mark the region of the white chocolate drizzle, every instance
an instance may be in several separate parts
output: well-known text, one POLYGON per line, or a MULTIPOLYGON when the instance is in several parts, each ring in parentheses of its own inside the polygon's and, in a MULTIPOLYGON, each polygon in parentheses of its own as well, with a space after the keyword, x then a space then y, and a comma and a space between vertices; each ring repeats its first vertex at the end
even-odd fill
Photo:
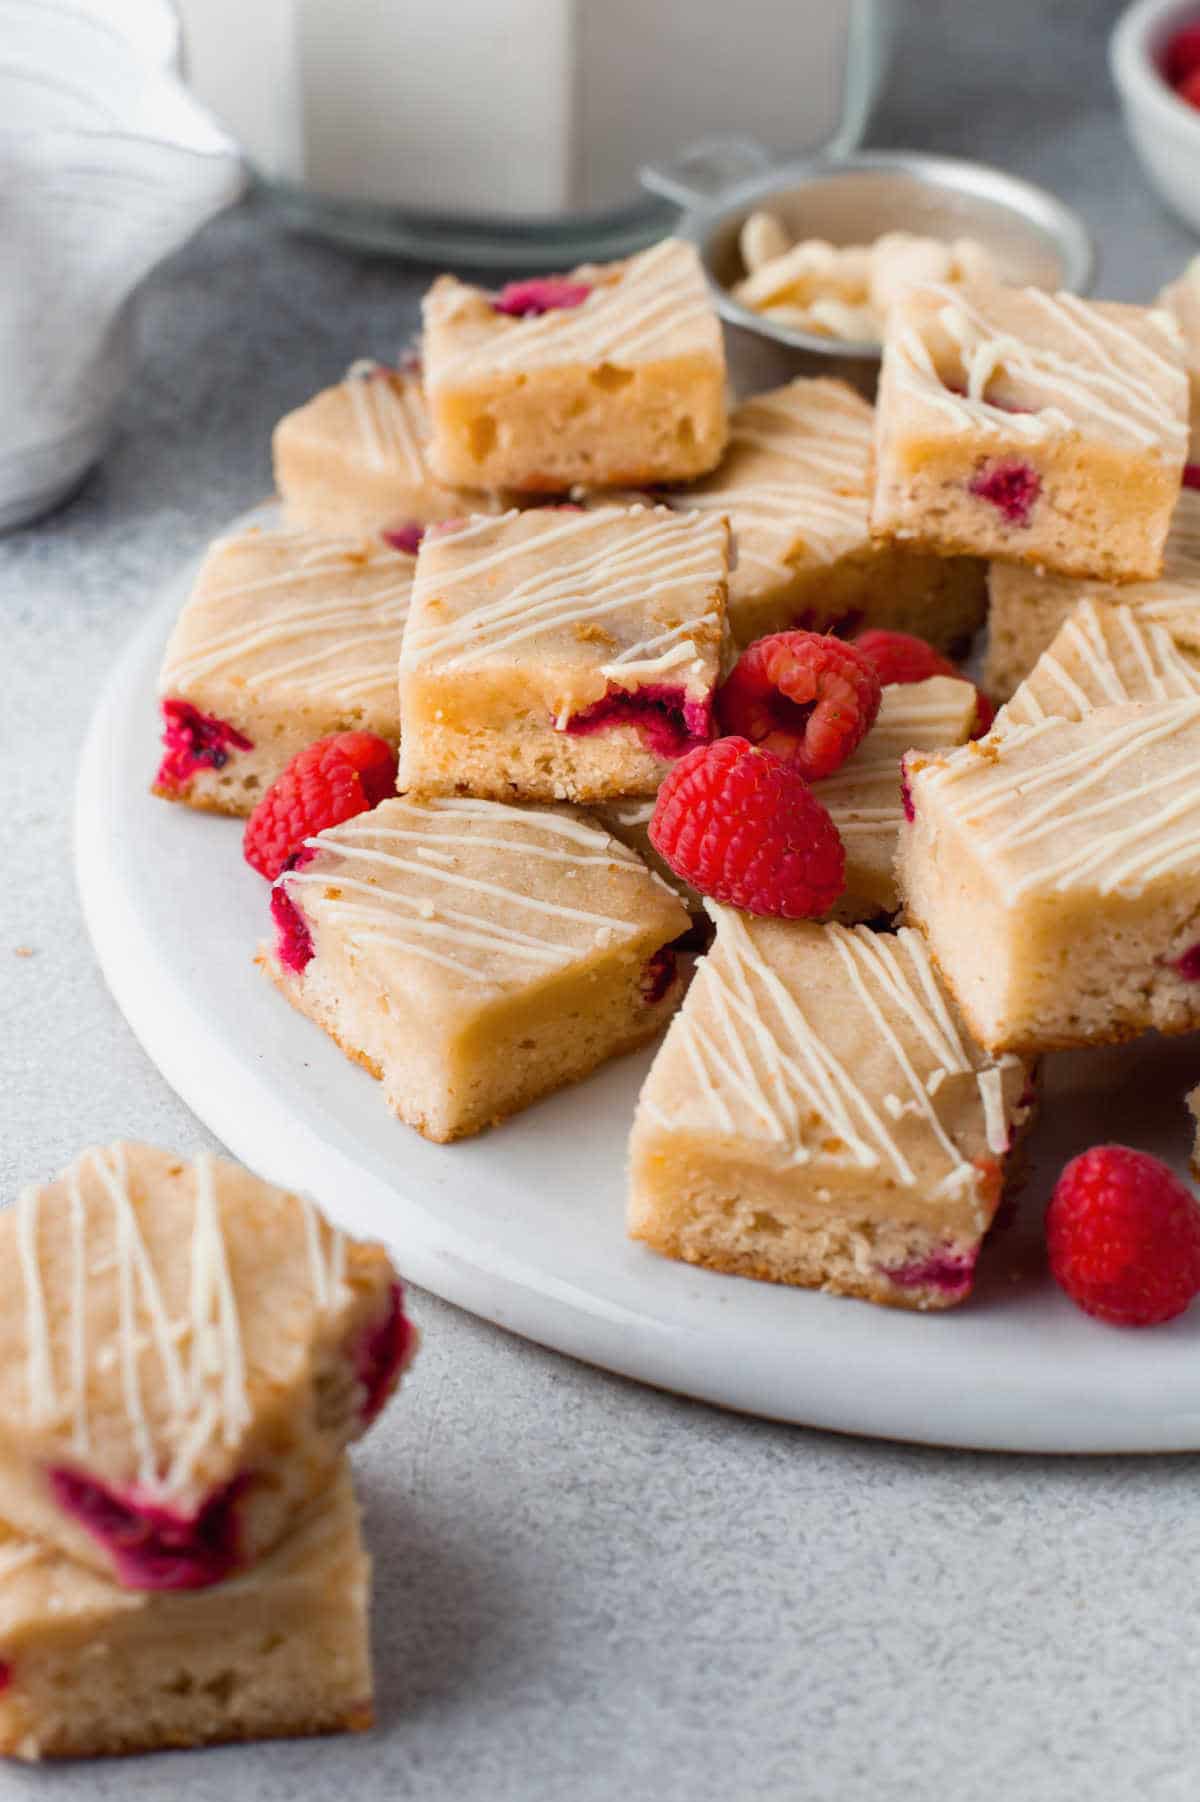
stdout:
POLYGON ((430 477, 423 450, 430 436, 430 424, 421 384, 416 378, 399 375, 366 358, 351 365, 345 384, 365 462, 375 471, 395 470, 416 485, 430 477))
POLYGON ((723 618, 727 531, 724 517, 707 519, 638 506, 599 508, 579 513, 551 512, 477 520, 444 540, 436 540, 419 565, 413 605, 402 648, 401 669, 437 666, 462 670, 509 658, 536 644, 542 654, 596 661, 608 680, 632 688, 683 672, 685 686, 706 692, 714 685, 723 618), (628 640, 608 659, 573 628, 596 629, 603 620, 602 636, 611 643, 628 640), (660 623, 652 604, 657 596, 679 597, 668 623, 660 623), (711 647, 706 658, 698 649, 697 639, 711 647))
POLYGON ((1006 732, 1014 726, 1034 724, 1052 717, 1078 719, 1101 707, 1141 702, 1162 702, 1200 697, 1200 653, 1186 654, 1165 627, 1126 605, 1104 606, 1086 598, 1079 604, 995 721, 995 732, 1006 732))
POLYGON ((924 940, 909 928, 889 936, 831 924, 819 929, 827 958, 842 973, 836 1005, 861 1019, 865 1031, 889 1052, 894 1074, 878 1096, 869 1095, 849 1065, 837 1057, 806 1006, 806 996, 761 949, 752 919, 706 902, 717 929, 717 946, 699 962, 689 997, 671 1028, 660 1062, 681 1049, 694 1079, 668 1110, 659 1105, 654 1070, 639 1105, 660 1126, 767 1137, 785 1163, 880 1171, 908 1190, 920 1180, 895 1130, 904 1118, 916 1118, 926 1131, 926 1159, 935 1163, 935 1193, 949 1195, 968 1189, 978 1174, 948 1130, 933 1098, 952 1076, 976 1081, 985 1143, 996 1157, 1005 1154, 1010 1138, 1000 1073, 981 1053, 969 1053, 937 982, 924 940))
POLYGON ((429 358, 425 381, 430 390, 468 383, 496 372, 568 364, 628 366, 672 354, 694 354, 699 350, 720 357, 720 334, 695 250, 679 240, 667 239, 607 270, 578 271, 578 280, 594 284, 581 305, 517 319, 493 313, 479 290, 442 280, 425 300, 427 355, 431 331, 463 330, 462 348, 429 358), (458 313, 473 321, 471 332, 459 325, 458 313))

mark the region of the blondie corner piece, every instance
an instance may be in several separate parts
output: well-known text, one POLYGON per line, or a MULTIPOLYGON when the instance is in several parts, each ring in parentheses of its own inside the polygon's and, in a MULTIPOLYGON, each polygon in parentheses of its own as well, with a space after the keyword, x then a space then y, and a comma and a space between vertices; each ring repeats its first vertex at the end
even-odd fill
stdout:
POLYGON ((25 1760, 124 1754, 246 1740, 364 1730, 372 1723, 372 1682, 368 1631, 370 1573, 348 1469, 345 1463, 278 1548, 252 1570, 215 1588, 169 1594, 132 1593, 0 1523, 0 1754, 25 1760))
POLYGON ((1032 562, 1064 574, 1119 580, 1151 579, 1159 575, 1171 513, 1179 494, 1188 438, 1188 387, 1177 326, 1165 312, 1026 288, 930 286, 912 289, 888 315, 877 407, 872 532, 939 551, 1032 562))
POLYGON ((937 756, 911 755, 904 760, 913 821, 902 833, 897 869, 908 918, 925 933, 935 960, 976 1038, 992 1050, 1038 1051, 1123 1041, 1151 1028, 1174 1034, 1200 1029, 1200 700, 1106 708, 1074 721, 1045 719, 937 756))
POLYGON ((420 794, 472 794, 500 800, 587 801, 654 794, 674 760, 713 735, 713 696, 722 671, 729 548, 725 518, 636 506, 516 511, 424 542, 400 662, 400 704, 404 725, 398 788, 420 794))
POLYGON ((204 1154, 193 1163, 149 1145, 119 1143, 87 1151, 56 1181, 26 1190, 0 1217, 0 1520, 130 1589, 204 1588, 253 1563, 283 1538, 385 1401, 417 1344, 394 1273, 382 1246, 346 1240, 305 1199, 273 1187, 231 1162, 204 1154))
POLYGON ((278 422, 272 439, 276 485, 290 523, 338 537, 396 531, 488 511, 493 504, 485 493, 466 493, 438 481, 427 464, 430 426, 420 375, 365 360, 353 364, 342 382, 325 390, 278 422))
POLYGON ((414 556, 393 551, 380 540, 333 540, 291 528, 247 530, 212 545, 169 641, 159 681, 164 747, 153 787, 157 795, 211 811, 247 816, 293 756, 318 738, 348 730, 365 730, 398 744, 400 732, 397 668, 415 568, 414 556))
POLYGON ((1155 581, 1119 584, 1075 579, 1016 564, 993 562, 988 571, 989 609, 984 686, 996 699, 1008 699, 1030 672, 1080 601, 1123 605, 1133 611, 1144 625, 1165 627, 1179 644, 1200 649, 1200 492, 1184 488, 1178 498, 1166 544, 1162 574, 1155 581))
POLYGON ((575 484, 622 487, 688 480, 715 467, 726 442, 725 362, 721 329, 696 251, 683 241, 667 239, 622 262, 579 268, 567 276, 532 281, 496 296, 444 274, 433 284, 424 302, 425 387, 433 428, 432 462, 441 480, 460 486, 537 493, 563 492, 575 484))
POLYGON ((867 523, 873 408, 841 381, 800 377, 785 386, 742 402, 731 415, 729 447, 717 470, 702 481, 669 496, 672 507, 726 513, 734 536, 736 558, 729 585, 729 625, 734 642, 743 647, 761 636, 785 629, 843 630, 866 625, 914 633, 945 650, 967 642, 984 619, 985 566, 971 558, 941 558, 898 544, 872 541, 867 523))
POLYGON ((712 906, 717 932, 650 1072, 638 1104, 631 1144, 630 1234, 663 1254, 714 1269, 913 1309, 945 1308, 970 1293, 979 1248, 1001 1198, 1006 1161, 1029 1117, 1034 1099, 1030 1073, 1018 1058, 993 1061, 971 1044, 943 991, 920 934, 759 919, 712 906))
POLYGON ((653 1037, 676 1006, 681 987, 671 943, 688 931, 690 917, 675 895, 592 819, 571 809, 516 808, 476 799, 443 799, 424 804, 402 797, 308 840, 309 859, 279 879, 271 895, 276 937, 260 958, 284 994, 381 1082, 391 1112, 435 1141, 447 1141, 478 1132, 653 1037))
POLYGON ((1191 648, 1177 644, 1166 627, 1147 621, 1133 608, 1082 600, 1010 700, 997 714, 992 731, 1000 735, 1015 726, 1036 724, 1049 718, 1078 719, 1100 708, 1129 703, 1200 699, 1200 643, 1191 648))

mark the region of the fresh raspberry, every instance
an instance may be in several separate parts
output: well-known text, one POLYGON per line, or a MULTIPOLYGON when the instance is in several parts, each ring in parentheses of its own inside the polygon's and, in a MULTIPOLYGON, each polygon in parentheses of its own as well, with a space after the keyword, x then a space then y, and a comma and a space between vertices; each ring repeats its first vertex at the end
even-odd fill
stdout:
POLYGON ((810 631, 781 632, 755 641, 742 654, 716 699, 723 732, 741 736, 782 758, 801 776, 811 781, 834 773, 856 749, 875 721, 880 702, 880 682, 872 666, 851 644, 810 631))
POLYGON ((1185 465, 1182 478, 1182 486, 1191 489, 1200 489, 1200 464, 1190 462, 1185 465))
POLYGON ((1193 24, 1182 28, 1172 36, 1167 45, 1163 65, 1167 80, 1176 87, 1200 68, 1200 25, 1193 24))
POLYGON ((1193 107, 1200 108, 1200 67, 1193 70, 1175 85, 1175 91, 1182 100, 1193 107))
POLYGON ((246 824, 243 845, 245 860, 272 882, 292 862, 307 838, 372 808, 395 791, 397 754, 385 739, 366 732, 347 732, 316 741, 297 754, 261 799, 246 824))
POLYGON ((494 296, 491 303, 494 311, 510 316, 521 317, 537 316, 553 310, 574 308, 582 304, 591 292, 591 285, 558 275, 510 282, 494 296))
MULTIPOLYGON (((859 633, 851 640, 854 646, 873 666, 883 686, 920 682, 938 676, 967 680, 960 668, 928 642, 914 635, 872 627, 859 633)), ((976 684, 977 710, 976 738, 985 735, 994 721, 996 708, 990 697, 976 684)))
POLYGON ((1183 1312, 1200 1291, 1200 1206, 1188 1188, 1165 1164, 1147 1154, 1118 1145, 1101 1145, 1081 1154, 1064 1167, 1047 1210, 1046 1232, 1050 1266, 1056 1281, 1084 1311, 1112 1324, 1140 1326, 1164 1322, 1183 1312))
POLYGON ((837 830, 824 807, 793 766, 739 737, 729 737, 692 750, 675 765, 660 788, 649 828, 650 842, 678 876, 709 897, 747 912, 791 919, 825 915, 845 886, 845 853, 837 830))

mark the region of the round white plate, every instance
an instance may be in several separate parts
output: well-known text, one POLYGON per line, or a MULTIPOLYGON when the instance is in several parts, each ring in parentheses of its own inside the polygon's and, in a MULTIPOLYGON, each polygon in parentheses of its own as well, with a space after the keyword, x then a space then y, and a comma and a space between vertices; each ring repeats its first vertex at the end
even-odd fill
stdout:
POLYGON ((739 1410, 842 1431, 969 1447, 1067 1452, 1200 1449, 1200 1304, 1183 1320, 1143 1333, 1106 1328, 1081 1315, 1053 1287, 1041 1261, 1039 1217, 1055 1173, 1073 1152, 1108 1137, 1151 1149, 1185 1169, 1190 1133, 1182 1096, 1200 1075, 1198 1042, 1148 1040, 1134 1047, 1052 1059, 1024 1207, 984 1252, 976 1297, 947 1314, 917 1315, 710 1273, 662 1260, 624 1237, 624 1155, 629 1119, 650 1055, 626 1058, 486 1135, 451 1147, 432 1146, 386 1113, 377 1084, 283 1001, 251 961, 267 922, 267 886, 240 859, 241 823, 166 804, 147 793, 157 749, 155 680, 166 636, 192 576, 186 571, 137 635, 107 682, 86 743, 78 788, 77 871, 88 925, 111 990, 148 1053, 182 1097, 240 1159, 274 1181, 308 1190, 348 1229, 384 1239, 411 1280, 508 1329, 632 1378, 739 1410))

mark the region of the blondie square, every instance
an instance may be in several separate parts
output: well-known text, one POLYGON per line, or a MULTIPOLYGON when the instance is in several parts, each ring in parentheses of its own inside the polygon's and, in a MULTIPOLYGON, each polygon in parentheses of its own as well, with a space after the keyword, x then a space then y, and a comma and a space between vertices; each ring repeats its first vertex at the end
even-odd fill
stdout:
POLYGON ((715 467, 726 442, 725 364, 721 328, 694 248, 669 238, 622 262, 579 268, 569 276, 515 284, 495 296, 443 274, 424 300, 425 389, 432 422, 432 464, 440 480, 457 486, 560 493, 578 482, 595 486, 635 486, 687 480, 715 467))
POLYGON ((877 408, 872 531, 943 553, 968 553, 1034 563, 1064 574, 1119 580, 1151 579, 1159 575, 1171 512, 1178 497, 1187 445, 1188 390, 1177 326, 1167 312, 1010 287, 932 285, 912 289, 888 315, 877 408))
POLYGON ((936 676, 920 683, 885 685, 878 717, 860 747, 835 774, 814 783, 814 793, 827 809, 841 837, 846 853, 846 886, 834 909, 834 918, 846 924, 876 920, 895 913, 900 904, 894 870, 896 851, 906 812, 902 786, 902 761, 908 750, 936 750, 965 743, 977 726, 977 694, 972 682, 936 676))
POLYGON ((725 649, 728 531, 724 517, 636 506, 583 509, 541 509, 472 521, 464 528, 423 543, 400 660, 400 705, 404 726, 398 787, 421 794, 469 793, 499 799, 585 801, 654 793, 674 760, 713 735, 713 698, 725 649))
POLYGON ((1189 383, 1190 438, 1188 456, 1188 464, 1200 464, 1200 255, 1191 260, 1181 276, 1160 293, 1158 304, 1172 314, 1180 330, 1189 383))
POLYGON ((1143 623, 1164 626, 1179 643, 1200 647, 1200 493, 1184 488, 1178 498, 1167 541, 1161 577, 1153 581, 1121 584, 1076 579, 1021 565, 994 561, 987 572, 990 602, 984 682, 989 692, 1001 700, 1011 696, 1055 637, 1080 600, 1119 603, 1132 609, 1143 623))
POLYGON ((995 733, 1005 732, 1018 725, 1033 725, 1051 717, 1078 719, 1099 708, 1123 704, 1200 698, 1200 643, 1190 647, 1176 643, 1169 630, 1126 605, 1081 600, 994 722, 995 733))
POLYGON ((430 1139, 445 1141, 476 1133, 652 1037, 670 1014, 681 990, 671 943, 687 931, 690 919, 681 902, 627 849, 575 809, 514 808, 485 800, 450 798, 421 803, 405 796, 308 840, 309 860, 278 880, 271 898, 276 937, 259 958, 286 997, 382 1083, 387 1106, 430 1139))
POLYGON ((718 932, 653 1065, 638 1104, 631 1144, 630 1234, 661 1253, 709 1268, 912 1308, 946 1308, 969 1295, 979 1246, 1000 1201, 1005 1164, 1033 1104, 1029 1073, 1019 1059, 992 1060, 972 1045, 940 984, 920 934, 759 919, 712 907, 718 932))
POLYGON ((233 1741, 363 1730, 372 1723, 372 1682, 368 1633, 369 1570, 348 1470, 344 1461, 329 1487, 317 1497, 283 1542, 253 1569, 215 1588, 152 1595, 123 1589, 40 1542, 0 1524, 0 1754, 25 1760, 121 1754, 233 1741))
POLYGON ((902 831, 897 872, 909 919, 926 934, 935 960, 976 1038, 991 1050, 1028 1052, 1122 1041, 1150 1028, 1173 1034, 1200 1028, 1200 699, 1104 708, 1077 720, 1045 719, 936 756, 910 754, 904 762, 913 822, 902 831))
POLYGON ((57 1181, 26 1189, 0 1216, 0 1520, 130 1589, 184 1589, 216 1583, 270 1551, 335 1471, 341 1451, 375 1417, 416 1346, 397 1279, 381 1246, 347 1240, 304 1199, 271 1186, 234 1163, 203 1154, 193 1163, 149 1145, 119 1143, 86 1151, 57 1181))
POLYGON ((275 480, 289 523, 333 536, 352 536, 390 532, 415 548, 421 526, 488 510, 493 504, 485 493, 468 494, 438 481, 428 465, 430 423, 420 375, 365 360, 353 364, 342 382, 322 391, 306 404, 283 417, 273 434, 275 480))
POLYGON ((246 816, 294 755, 317 738, 346 730, 366 730, 397 744, 400 733, 397 669, 402 635, 412 589, 415 559, 376 540, 331 540, 291 528, 248 530, 212 545, 170 639, 159 680, 164 750, 153 786, 155 794, 203 809, 246 816))
POLYGON ((869 468, 873 422, 872 407, 842 381, 799 377, 786 386, 746 401, 732 411, 729 446, 719 468, 703 481, 669 496, 672 507, 727 514, 737 554, 729 583, 729 625, 739 648, 766 634, 795 627, 837 631, 864 624, 914 633, 945 649, 965 643, 981 623, 984 609, 984 566, 974 558, 941 558, 901 545, 872 541, 868 525, 869 468))

